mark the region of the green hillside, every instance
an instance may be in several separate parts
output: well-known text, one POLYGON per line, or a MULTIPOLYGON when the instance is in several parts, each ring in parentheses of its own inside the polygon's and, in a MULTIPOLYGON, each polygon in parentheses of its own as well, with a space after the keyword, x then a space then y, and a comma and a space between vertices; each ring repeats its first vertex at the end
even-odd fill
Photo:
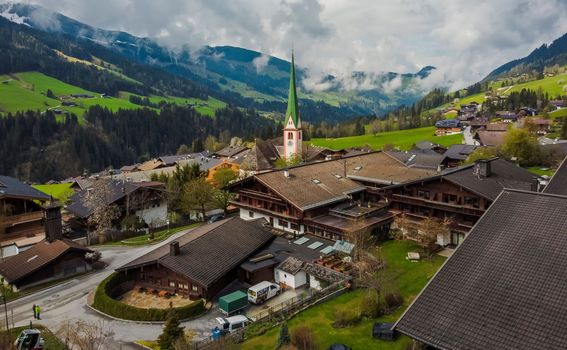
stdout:
POLYGON ((446 146, 462 143, 462 135, 460 134, 445 136, 434 136, 435 127, 426 127, 422 128, 380 133, 375 136, 369 134, 358 136, 347 137, 331 139, 317 138, 311 140, 312 145, 327 147, 333 149, 340 149, 352 147, 358 147, 368 145, 375 149, 382 149, 384 145, 389 144, 404 150, 410 149, 414 143, 426 140, 446 146))
MULTIPOLYGON (((131 93, 125 92, 121 93, 119 98, 109 97, 102 97, 99 93, 86 90, 66 83, 38 72, 24 72, 8 75, 0 75, 0 113, 17 112, 31 109, 36 110, 58 109, 76 114, 80 119, 90 106, 99 105, 114 111, 121 109, 135 109, 144 107, 128 101, 131 93), (93 96, 92 98, 74 98, 66 101, 76 102, 77 106, 63 106, 59 97, 72 95, 70 94, 87 94, 93 96), (56 98, 47 97, 47 90, 52 91, 56 98)), ((191 104, 199 112, 205 115, 214 116, 215 111, 226 106, 225 102, 212 98, 202 100, 194 98, 165 97, 160 96, 150 96, 149 100, 153 103, 164 102, 178 104, 191 104)))

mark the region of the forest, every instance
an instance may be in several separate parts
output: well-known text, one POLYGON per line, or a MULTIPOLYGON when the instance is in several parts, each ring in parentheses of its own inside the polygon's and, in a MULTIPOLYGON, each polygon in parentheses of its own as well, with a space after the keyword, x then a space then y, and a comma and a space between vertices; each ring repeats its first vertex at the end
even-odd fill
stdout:
POLYGON ((50 111, 44 113, 29 111, 24 113, 10 114, 0 120, 0 134, 5 135, 0 140, 0 174, 15 176, 23 180, 43 182, 53 179, 58 180, 87 173, 99 172, 110 167, 118 168, 124 165, 144 161, 153 157, 175 153, 181 144, 191 145, 191 151, 202 151, 207 137, 213 137, 223 140, 236 136, 252 141, 254 137, 273 138, 278 129, 272 120, 260 116, 254 111, 228 107, 218 110, 214 118, 200 115, 193 108, 174 105, 166 105, 158 112, 146 108, 113 112, 98 106, 91 107, 85 115, 86 123, 80 125, 75 116, 57 116, 50 111))

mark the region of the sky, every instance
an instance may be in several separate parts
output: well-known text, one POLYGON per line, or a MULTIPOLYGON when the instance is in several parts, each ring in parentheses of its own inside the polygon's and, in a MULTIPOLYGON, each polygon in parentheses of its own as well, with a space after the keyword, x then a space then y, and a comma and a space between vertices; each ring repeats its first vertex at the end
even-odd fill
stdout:
MULTIPOLYGON (((428 85, 449 84, 453 89, 463 87, 480 80, 496 67, 513 59, 523 57, 543 43, 549 43, 567 32, 567 0, 286 0, 29 0, 23 1, 38 4, 99 28, 125 31, 138 36, 150 37, 173 49, 187 45, 195 49, 205 45, 232 45, 255 50, 289 60, 292 45, 295 51, 296 64, 309 70, 309 77, 303 82, 314 87, 323 75, 331 74, 347 82, 353 71, 362 71, 376 74, 390 71, 404 73, 417 71, 428 64, 438 68, 428 80, 428 85)), ((266 60, 258 60, 257 67, 261 68, 266 60)))

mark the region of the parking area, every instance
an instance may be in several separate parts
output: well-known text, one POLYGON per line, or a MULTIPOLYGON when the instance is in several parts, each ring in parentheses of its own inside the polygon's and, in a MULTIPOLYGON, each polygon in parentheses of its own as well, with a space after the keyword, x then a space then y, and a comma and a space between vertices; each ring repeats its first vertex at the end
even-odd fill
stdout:
POLYGON ((274 312, 279 310, 287 305, 296 301, 303 296, 307 294, 309 288, 305 286, 295 289, 288 289, 284 291, 279 295, 271 299, 260 305, 256 305, 252 304, 245 310, 245 315, 250 318, 254 319, 261 314, 264 313, 264 314, 270 310, 274 312))

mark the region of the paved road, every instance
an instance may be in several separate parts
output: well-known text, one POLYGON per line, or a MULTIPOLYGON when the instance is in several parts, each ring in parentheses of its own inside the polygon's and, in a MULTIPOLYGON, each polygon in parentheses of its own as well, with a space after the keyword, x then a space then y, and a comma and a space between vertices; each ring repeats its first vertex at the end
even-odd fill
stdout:
POLYGON ((476 140, 475 141, 471 132, 471 128, 472 127, 468 126, 463 130, 464 142, 465 144, 470 145, 478 145, 478 143, 476 140))
MULTIPOLYGON (((16 326, 26 325, 33 319, 32 306, 35 302, 42 307, 41 323, 55 332, 66 322, 78 319, 94 323, 102 322, 103 326, 110 332, 108 350, 120 349, 124 350, 131 349, 139 349, 128 343, 138 340, 152 340, 157 338, 162 330, 162 326, 158 324, 140 324, 128 322, 118 321, 104 317, 90 309, 87 305, 87 296, 90 291, 95 289, 98 284, 118 267, 154 249, 157 245, 146 247, 123 247, 115 246, 96 248, 102 252, 103 259, 109 266, 104 270, 82 276, 64 283, 8 303, 9 316, 13 313, 13 320, 16 326)), ((198 319, 183 323, 186 328, 194 330, 198 336, 208 336, 215 323, 214 318, 220 316, 216 312, 212 312, 198 319)), ((161 244, 165 244, 188 231, 183 231, 174 235, 161 244)))

